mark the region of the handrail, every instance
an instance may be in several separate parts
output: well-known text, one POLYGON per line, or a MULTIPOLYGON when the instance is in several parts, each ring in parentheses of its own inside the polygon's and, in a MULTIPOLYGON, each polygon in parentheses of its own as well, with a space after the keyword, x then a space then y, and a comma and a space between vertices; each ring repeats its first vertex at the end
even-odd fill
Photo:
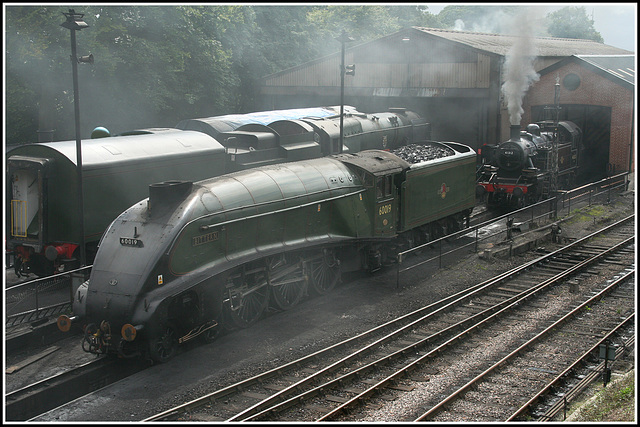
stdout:
MULTIPOLYGON (((498 217, 434 240, 428 242, 397 254, 396 288, 400 287, 400 267, 407 255, 414 253, 430 246, 439 245, 440 250, 438 255, 428 260, 426 260, 411 268, 427 263, 439 258, 439 265, 442 266, 442 257, 471 244, 465 244, 442 254, 442 242, 445 240, 454 240, 461 236, 476 232, 475 242, 476 252, 478 244, 478 230, 482 228, 525 212, 530 210, 532 214, 530 222, 548 215, 551 218, 557 218, 558 214, 558 205, 559 201, 563 202, 568 199, 569 203, 567 216, 571 211, 571 206, 570 201, 589 194, 589 205, 591 205, 592 191, 606 185, 608 194, 608 203, 610 200, 610 192, 612 188, 616 188, 627 185, 628 181, 626 178, 622 184, 613 186, 612 181, 628 177, 629 172, 624 172, 617 175, 606 178, 596 182, 585 185, 569 191, 559 191, 556 196, 534 204, 509 212, 498 217), (533 214, 536 209, 547 203, 549 204, 549 209, 538 216, 534 218, 533 214)), ((486 239, 506 231, 506 230, 482 238, 486 239)), ((595 193, 596 196, 604 193, 604 191, 595 193)))

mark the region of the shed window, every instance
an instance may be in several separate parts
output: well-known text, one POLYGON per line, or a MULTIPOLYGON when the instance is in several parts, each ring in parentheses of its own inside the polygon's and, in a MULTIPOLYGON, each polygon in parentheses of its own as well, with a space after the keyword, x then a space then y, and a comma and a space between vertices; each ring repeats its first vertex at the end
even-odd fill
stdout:
POLYGON ((575 90, 580 86, 581 80, 579 76, 573 73, 570 73, 564 77, 563 82, 564 87, 570 91, 574 91, 575 90))

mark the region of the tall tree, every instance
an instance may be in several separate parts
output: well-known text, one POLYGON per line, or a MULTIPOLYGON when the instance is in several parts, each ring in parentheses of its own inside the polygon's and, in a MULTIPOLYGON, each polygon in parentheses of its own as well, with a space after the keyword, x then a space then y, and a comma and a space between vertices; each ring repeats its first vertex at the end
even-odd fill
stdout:
POLYGON ((601 43, 605 42, 599 32, 595 30, 594 21, 587 16, 586 8, 583 6, 577 7, 573 6, 569 6, 548 14, 547 17, 549 34, 554 37, 582 39, 592 40, 601 43))
POLYGON ((97 51, 93 79, 84 79, 88 99, 95 102, 86 105, 87 120, 108 120, 114 128, 122 131, 137 127, 166 126, 171 127, 184 118, 220 114, 234 99, 234 89, 241 85, 232 69, 232 44, 223 38, 230 30, 243 24, 242 8, 237 6, 204 7, 200 6, 106 6, 101 9, 94 20, 95 47, 97 51))
POLYGON ((318 51, 310 26, 306 24, 307 14, 315 6, 269 6, 257 5, 246 9, 248 20, 247 30, 234 49, 234 66, 242 83, 239 89, 239 102, 237 110, 241 112, 254 111, 257 104, 256 96, 260 79, 266 75, 298 65, 317 57, 318 51))
POLYGON ((37 130, 52 130, 57 128, 62 107, 69 99, 60 80, 50 78, 55 74, 60 75, 65 65, 68 72, 69 83, 71 80, 71 70, 68 64, 70 44, 63 28, 56 25, 65 21, 57 7, 45 7, 15 6, 5 8, 5 37, 6 47, 5 52, 6 104, 5 119, 7 144, 37 141, 37 130), (49 113, 40 115, 40 107, 49 113))
POLYGON ((440 28, 442 25, 439 20, 438 16, 430 13, 427 5, 421 5, 400 5, 386 6, 387 9, 390 16, 397 17, 398 21, 397 22, 400 28, 415 26, 423 27, 440 28))
POLYGON ((469 6, 454 5, 447 6, 438 14, 438 18, 445 28, 475 32, 492 33, 503 33, 508 31, 508 25, 513 16, 522 8, 519 6, 469 6))
POLYGON ((334 53, 341 46, 334 40, 344 30, 352 37, 359 42, 365 42, 397 31, 400 27, 397 17, 390 16, 388 8, 380 5, 367 5, 351 6, 334 5, 315 8, 307 15, 308 23, 313 29, 324 48, 322 54, 334 53))
MULTIPOLYGON (((142 127, 173 127, 182 119, 255 110, 259 80, 265 76, 338 51, 341 45, 335 39, 344 29, 360 43, 390 34, 408 26, 439 26, 438 17, 429 13, 427 6, 415 5, 262 5, 125 5, 115 5, 73 6, 78 13, 82 13, 89 28, 76 32, 78 55, 94 54, 95 64, 78 66, 81 119, 81 137, 87 138, 95 126, 105 126, 115 133, 142 127)), ((6 131, 8 144, 37 141, 37 131, 55 129, 54 140, 74 139, 74 123, 69 30, 60 26, 69 6, 16 6, 5 6, 6 131)))

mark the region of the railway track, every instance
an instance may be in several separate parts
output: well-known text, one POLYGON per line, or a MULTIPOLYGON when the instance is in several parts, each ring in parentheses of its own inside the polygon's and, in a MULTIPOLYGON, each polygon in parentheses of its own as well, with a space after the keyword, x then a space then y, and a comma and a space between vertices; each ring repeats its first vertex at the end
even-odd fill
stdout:
MULTIPOLYGON (((633 264, 634 225, 632 216, 609 227, 464 291, 326 349, 249 379, 224 388, 149 418, 144 421, 171 420, 200 421, 282 420, 287 421, 330 420, 363 420, 359 410, 366 406, 366 412, 402 401, 401 394, 410 395, 427 383, 432 388, 447 365, 461 354, 477 354, 491 336, 510 331, 516 325, 531 323, 526 317, 555 305, 557 300, 578 298, 576 292, 564 292, 563 299, 554 294, 561 287, 574 288, 570 282, 577 281, 581 295, 590 292, 585 288, 598 286, 601 275, 618 273, 622 266, 633 264)), ((457 376, 463 385, 470 380, 461 374, 457 376)), ((525 334, 513 340, 527 341, 531 338, 525 334)), ((480 358, 485 365, 491 360, 484 355, 480 358)), ((404 399, 415 403, 415 396, 404 399)))
MULTIPOLYGON (((107 386, 138 372, 148 366, 144 363, 123 362, 110 358, 100 358, 91 362, 82 364, 15 390, 5 394, 7 420, 22 421, 27 420, 91 392, 107 386)), ((14 299, 20 300, 20 295, 14 295, 14 299)), ((29 282, 28 278, 22 280, 29 282)))
POLYGON ((635 346, 635 313, 624 320, 603 339, 585 352, 563 371, 559 374, 509 418, 508 421, 515 420, 525 417, 529 419, 535 419, 539 421, 550 421, 559 416, 561 410, 566 420, 567 404, 574 399, 592 383, 598 379, 615 360, 619 360, 635 346), (615 358, 613 362, 602 361, 598 365, 593 364, 602 359, 597 359, 594 353, 602 347, 606 349, 607 343, 615 348, 615 358))
POLYGON ((141 362, 104 357, 86 363, 71 369, 49 377, 14 391, 5 394, 5 420, 10 421, 26 421, 47 411, 69 402, 77 398, 116 382, 146 368, 148 364, 141 362))
MULTIPOLYGON (((548 375, 557 374, 556 367, 570 365, 575 356, 593 348, 591 344, 582 334, 592 334, 596 331, 605 331, 618 328, 617 322, 609 325, 617 316, 607 316, 606 312, 625 306, 625 312, 634 310, 631 302, 634 292, 633 279, 636 271, 627 271, 619 278, 596 294, 545 327, 508 354, 497 360, 486 369, 480 368, 478 375, 460 386, 423 414, 416 418, 416 422, 429 420, 442 422, 465 421, 501 421, 517 419, 527 420, 532 416, 520 408, 527 407, 518 400, 529 395, 529 390, 538 389, 541 383, 546 384, 548 375), (538 354, 551 354, 553 360, 534 356, 538 354)), ((634 316, 630 314, 625 323, 630 323, 634 316)))

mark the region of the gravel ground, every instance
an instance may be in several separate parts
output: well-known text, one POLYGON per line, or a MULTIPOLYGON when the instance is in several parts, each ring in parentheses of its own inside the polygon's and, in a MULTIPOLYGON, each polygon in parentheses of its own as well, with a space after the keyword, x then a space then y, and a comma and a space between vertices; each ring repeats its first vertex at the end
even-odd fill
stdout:
MULTIPOLYGON (((410 393, 400 394, 396 400, 387 403, 380 411, 372 413, 360 421, 374 422, 413 421, 435 403, 432 398, 439 395, 448 395, 455 387, 468 381, 469 372, 481 371, 488 368, 492 363, 487 364, 487 360, 498 360, 504 355, 505 349, 517 347, 530 338, 530 330, 538 328, 537 323, 547 324, 549 318, 566 306, 566 302, 579 298, 569 293, 550 299, 545 307, 528 313, 526 321, 521 322, 496 335, 495 329, 488 330, 486 334, 479 332, 474 335, 474 339, 482 342, 481 350, 457 355, 450 361, 446 357, 433 359, 428 368, 439 371, 428 383, 412 383, 417 387, 410 393), (424 402, 430 402, 427 406, 424 402)), ((437 415, 432 421, 439 422, 473 422, 488 421, 492 418, 499 420, 503 415, 498 407, 486 406, 485 411, 476 417, 470 417, 469 413, 473 413, 473 409, 469 410, 464 408, 473 408, 477 406, 473 401, 473 390, 466 395, 470 398, 454 402, 445 413, 437 415)), ((525 380, 517 369, 509 380, 493 385, 494 389, 495 403, 509 405, 511 398, 516 397, 511 394, 512 390, 517 390, 525 380), (507 401, 501 402, 501 398, 507 401)), ((541 384, 532 380, 531 387, 536 388, 541 384)), ((481 387, 486 387, 488 383, 482 383, 481 387)), ((510 367, 504 371, 509 372, 510 367)))
MULTIPOLYGON (((189 345, 169 363, 154 366, 117 384, 105 388, 41 416, 33 421, 137 421, 228 385, 312 352, 322 347, 342 340, 398 316, 440 299, 538 256, 533 253, 527 253, 508 259, 487 258, 473 255, 432 275, 418 272, 403 277, 403 287, 397 290, 395 268, 372 275, 363 275, 340 285, 328 295, 306 300, 287 312, 273 313, 251 328, 230 333, 207 345, 189 345)), ((592 232, 596 227, 595 222, 610 221, 626 216, 635 211, 635 193, 629 192, 602 209, 592 210, 599 217, 592 217, 588 212, 562 226, 563 236, 577 238, 592 232)))

